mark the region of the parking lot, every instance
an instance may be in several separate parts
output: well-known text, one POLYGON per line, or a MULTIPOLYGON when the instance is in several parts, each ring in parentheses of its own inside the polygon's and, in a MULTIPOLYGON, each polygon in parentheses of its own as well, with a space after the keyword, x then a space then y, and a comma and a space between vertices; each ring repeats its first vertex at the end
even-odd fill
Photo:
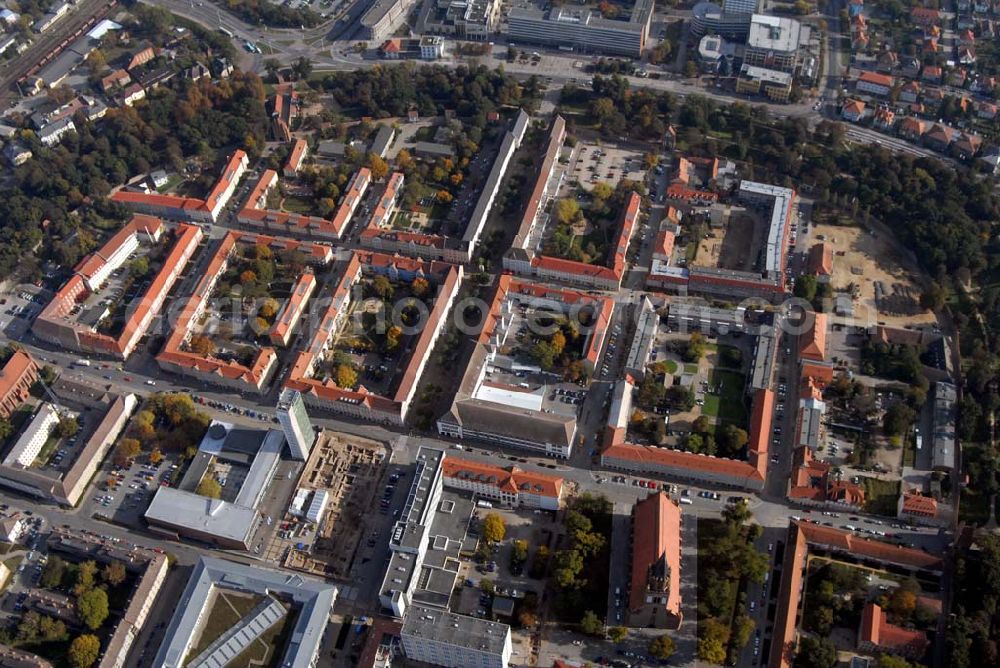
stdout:
POLYGON ((10 338, 15 339, 23 336, 29 328, 34 317, 40 312, 51 297, 48 291, 31 284, 21 284, 12 289, 0 298, 0 330, 10 338))
POLYGON ((589 191, 597 182, 605 182, 614 187, 622 178, 640 182, 645 181, 646 171, 642 155, 632 150, 624 149, 601 145, 580 143, 572 149, 570 159, 564 170, 565 177, 557 197, 573 196, 575 187, 579 186, 589 191))
POLYGON ((146 456, 134 460, 129 467, 117 467, 110 457, 95 476, 96 484, 91 495, 83 498, 80 503, 81 511, 97 517, 108 519, 120 525, 144 527, 143 515, 159 486, 171 486, 179 480, 182 469, 174 458, 166 457, 157 465, 151 464, 146 456))
POLYGON ((3 518, 20 517, 24 523, 24 532, 17 543, 11 544, 6 543, 2 544, 6 551, 2 558, 5 564, 13 571, 6 587, 0 609, 4 624, 14 619, 19 619, 26 604, 29 590, 38 583, 44 565, 48 558, 45 543, 45 535, 50 529, 44 519, 31 511, 12 509, 5 504, 0 507, 3 518))

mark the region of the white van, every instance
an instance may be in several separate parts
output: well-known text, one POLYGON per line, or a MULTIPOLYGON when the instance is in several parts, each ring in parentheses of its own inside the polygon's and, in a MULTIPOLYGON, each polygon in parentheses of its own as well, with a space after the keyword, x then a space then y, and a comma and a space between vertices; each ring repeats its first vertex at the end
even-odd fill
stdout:
POLYGON ((691 499, 687 497, 681 497, 680 500, 680 504, 686 505, 690 505, 693 503, 691 499))

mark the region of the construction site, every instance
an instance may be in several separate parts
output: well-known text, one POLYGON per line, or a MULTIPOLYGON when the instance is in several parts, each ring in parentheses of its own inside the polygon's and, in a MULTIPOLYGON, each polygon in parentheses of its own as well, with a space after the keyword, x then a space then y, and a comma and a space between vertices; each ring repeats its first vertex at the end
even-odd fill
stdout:
POLYGON ((297 529, 294 521, 289 523, 291 528, 277 534, 270 550, 277 555, 283 555, 281 562, 284 567, 331 578, 346 578, 359 545, 371 522, 375 522, 376 493, 385 474, 389 451, 385 443, 324 430, 318 437, 297 484, 298 490, 325 490, 329 493, 325 512, 314 528, 304 527, 297 529))

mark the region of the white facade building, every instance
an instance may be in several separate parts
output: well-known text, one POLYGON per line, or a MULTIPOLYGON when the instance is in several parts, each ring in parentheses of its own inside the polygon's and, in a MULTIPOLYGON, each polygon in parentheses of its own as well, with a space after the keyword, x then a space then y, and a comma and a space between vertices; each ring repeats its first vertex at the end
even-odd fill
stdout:
POLYGON ((314 430, 306 409, 301 393, 296 390, 286 388, 281 393, 277 407, 276 415, 287 440, 291 456, 295 459, 303 461, 307 459, 316 438, 314 430))
POLYGON ((26 468, 31 466, 49 437, 53 428, 60 420, 59 415, 51 404, 43 403, 31 421, 25 428, 4 461, 4 466, 10 466, 17 464, 26 468))
POLYGON ((507 668, 512 652, 510 627, 505 624, 453 613, 439 608, 415 604, 405 618, 400 635, 404 652, 409 659, 447 668, 507 668))

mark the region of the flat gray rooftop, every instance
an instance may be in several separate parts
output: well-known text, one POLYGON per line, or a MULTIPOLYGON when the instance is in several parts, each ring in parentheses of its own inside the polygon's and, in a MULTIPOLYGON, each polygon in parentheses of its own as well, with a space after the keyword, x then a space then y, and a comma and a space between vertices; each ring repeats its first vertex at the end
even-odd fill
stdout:
POLYGON ((416 604, 411 606, 403 622, 401 634, 435 641, 451 645, 494 654, 502 654, 509 631, 509 625, 454 613, 437 608, 416 604))
POLYGON ((192 646, 204 620, 205 609, 213 599, 212 593, 217 589, 224 589, 270 595, 290 600, 300 608, 284 655, 279 664, 282 668, 310 668, 313 664, 338 592, 334 585, 292 573, 241 564, 212 557, 202 557, 196 565, 167 629, 153 665, 163 668, 182 668, 186 655, 192 646))

